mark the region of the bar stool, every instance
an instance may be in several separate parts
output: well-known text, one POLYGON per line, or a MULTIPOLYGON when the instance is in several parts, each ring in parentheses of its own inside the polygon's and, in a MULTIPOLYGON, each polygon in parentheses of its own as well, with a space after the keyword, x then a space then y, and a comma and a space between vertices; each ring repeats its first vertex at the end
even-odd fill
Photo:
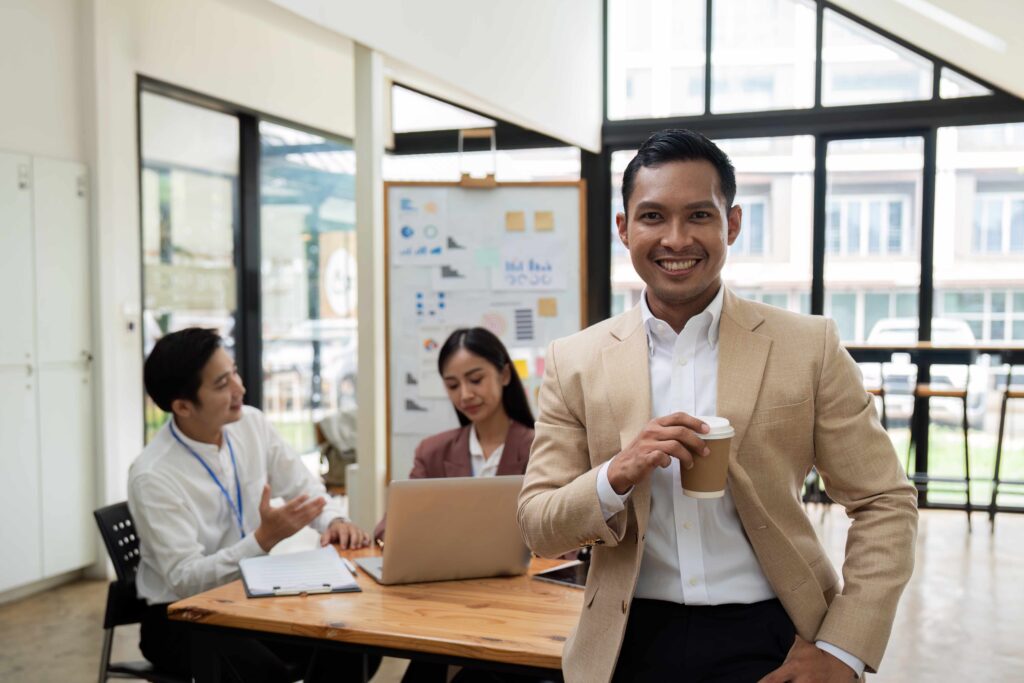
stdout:
MULTIPOLYGON (((914 430, 910 429, 910 439, 908 447, 906 469, 909 478, 919 489, 934 483, 960 486, 964 486, 966 497, 966 509, 969 531, 971 527, 971 513, 973 508, 971 500, 970 482, 969 447, 968 390, 970 383, 971 359, 964 358, 967 369, 966 381, 962 389, 957 387, 935 386, 928 384, 917 383, 913 392, 914 399, 948 398, 961 399, 963 406, 962 426, 964 441, 964 477, 935 476, 925 473, 910 474, 912 457, 915 447, 914 430)), ((928 426, 925 426, 925 438, 928 439, 928 426)), ((911 425, 915 419, 912 413, 911 425)))
POLYGON ((988 512, 990 521, 994 524, 994 519, 997 509, 997 498, 1000 484, 1016 487, 1024 487, 1024 481, 1018 480, 1000 481, 1003 440, 1006 423, 1007 406, 1010 400, 1024 399, 1024 391, 1012 390, 1012 380, 1014 365, 1023 361, 1024 358, 1015 358, 1011 356, 1007 374, 1006 382, 1001 404, 995 464, 994 469, 992 494, 988 512))

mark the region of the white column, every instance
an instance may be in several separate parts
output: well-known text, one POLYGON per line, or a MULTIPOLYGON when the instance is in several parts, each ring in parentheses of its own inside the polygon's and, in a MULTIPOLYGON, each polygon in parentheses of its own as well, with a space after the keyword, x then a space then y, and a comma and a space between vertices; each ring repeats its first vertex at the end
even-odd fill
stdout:
POLYGON ((380 54, 357 42, 355 46, 355 149, 357 161, 356 180, 356 207, 358 274, 357 278, 359 339, 357 398, 358 408, 358 477, 348 484, 351 518, 366 530, 371 530, 383 513, 387 438, 386 425, 385 246, 382 159, 385 142, 385 85, 383 61, 380 54))

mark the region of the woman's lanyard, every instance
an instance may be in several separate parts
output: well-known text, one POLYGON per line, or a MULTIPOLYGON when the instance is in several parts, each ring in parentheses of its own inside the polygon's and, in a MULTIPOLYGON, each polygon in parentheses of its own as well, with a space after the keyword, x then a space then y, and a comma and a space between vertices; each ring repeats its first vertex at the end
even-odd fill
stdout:
POLYGON ((204 468, 220 490, 236 518, 241 538, 245 538, 244 526, 243 505, 236 461, 229 435, 224 431, 224 437, 227 443, 235 476, 237 505, 232 501, 228 492, 217 476, 207 463, 187 444, 182 440, 175 429, 172 418, 170 425, 170 430, 173 436, 204 468))

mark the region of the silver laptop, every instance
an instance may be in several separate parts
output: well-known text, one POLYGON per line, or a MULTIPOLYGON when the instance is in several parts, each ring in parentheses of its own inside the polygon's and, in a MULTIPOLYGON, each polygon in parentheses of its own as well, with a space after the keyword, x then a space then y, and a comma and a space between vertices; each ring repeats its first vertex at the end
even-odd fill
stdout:
POLYGON ((359 558, 355 562, 379 583, 386 585, 524 574, 529 564, 530 553, 521 536, 517 521, 517 502, 524 476, 500 476, 479 478, 467 477, 392 481, 388 489, 387 522, 383 557, 359 558))

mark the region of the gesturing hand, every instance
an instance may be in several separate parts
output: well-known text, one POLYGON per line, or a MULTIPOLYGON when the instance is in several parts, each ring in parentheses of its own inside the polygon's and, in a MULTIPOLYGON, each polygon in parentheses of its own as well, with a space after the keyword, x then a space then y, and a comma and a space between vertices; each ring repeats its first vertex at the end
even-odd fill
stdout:
POLYGON ((856 680, 856 674, 852 669, 837 658, 796 635, 794 642, 782 666, 761 679, 758 683, 845 683, 856 680))
POLYGON ((322 547, 331 544, 336 544, 342 549, 367 547, 370 543, 370 536, 356 525, 338 518, 332 521, 327 529, 321 536, 320 542, 322 547))
POLYGON ((310 523, 322 512, 326 501, 320 496, 310 499, 308 495, 302 494, 276 508, 270 506, 271 493, 269 485, 264 484, 259 510, 261 519, 259 527, 255 530, 254 535, 261 548, 268 553, 279 542, 289 537, 310 523))
POLYGON ((710 429, 705 423, 683 412, 678 412, 651 420, 627 448, 614 457, 607 471, 609 482, 616 493, 622 494, 641 481, 656 467, 668 467, 672 458, 679 459, 681 467, 688 469, 693 467, 693 457, 703 457, 711 452, 697 433, 707 433, 710 429))

